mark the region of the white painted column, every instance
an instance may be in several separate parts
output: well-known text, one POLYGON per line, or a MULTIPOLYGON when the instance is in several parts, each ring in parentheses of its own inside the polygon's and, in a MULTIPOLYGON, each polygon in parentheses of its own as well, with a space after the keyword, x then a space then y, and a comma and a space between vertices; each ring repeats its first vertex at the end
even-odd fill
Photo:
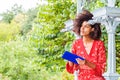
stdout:
POLYGON ((112 18, 107 17, 106 19, 107 20, 102 23, 105 23, 106 28, 108 35, 108 51, 107 66, 107 71, 104 75, 106 79, 107 80, 118 80, 119 75, 116 73, 116 56, 115 41, 115 32, 117 27, 120 22, 114 21, 114 19, 112 18))
MULTIPOLYGON (((77 14, 81 13, 82 11, 83 5, 84 7, 83 1, 85 0, 77 0, 77 14)), ((78 71, 74 71, 74 80, 78 80, 78 74, 79 72, 78 71)), ((76 38, 78 38, 78 37, 75 33, 76 38)))
POLYGON ((116 0, 107 0, 108 2, 108 7, 115 7, 115 4, 116 0))
POLYGON ((106 64, 108 64, 107 68, 107 72, 110 73, 116 73, 116 57, 115 44, 115 36, 114 32, 109 32, 108 30, 108 63, 106 64))
POLYGON ((82 12, 82 10, 86 1, 87 0, 77 0, 77 14, 82 12))
MULTIPOLYGON (((83 8, 86 1, 87 0, 77 0, 77 14, 81 13, 83 8)), ((74 80, 78 80, 78 75, 79 71, 74 71, 74 80)), ((79 36, 75 34, 76 38, 77 38, 81 37, 79 36)))

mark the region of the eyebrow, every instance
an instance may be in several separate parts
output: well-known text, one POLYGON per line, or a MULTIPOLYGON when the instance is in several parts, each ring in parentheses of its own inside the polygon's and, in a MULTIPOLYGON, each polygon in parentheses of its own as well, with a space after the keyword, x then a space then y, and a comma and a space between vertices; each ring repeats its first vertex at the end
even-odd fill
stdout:
MULTIPOLYGON (((88 23, 84 25, 85 26, 90 26, 90 24, 88 23)), ((81 25, 83 26, 83 24, 81 25)))

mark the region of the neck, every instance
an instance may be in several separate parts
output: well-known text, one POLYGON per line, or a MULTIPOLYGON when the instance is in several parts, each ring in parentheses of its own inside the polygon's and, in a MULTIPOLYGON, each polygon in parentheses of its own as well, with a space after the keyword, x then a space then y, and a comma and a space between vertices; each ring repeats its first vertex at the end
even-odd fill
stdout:
POLYGON ((83 42, 88 43, 92 41, 93 41, 93 39, 87 36, 84 36, 83 38, 83 42))

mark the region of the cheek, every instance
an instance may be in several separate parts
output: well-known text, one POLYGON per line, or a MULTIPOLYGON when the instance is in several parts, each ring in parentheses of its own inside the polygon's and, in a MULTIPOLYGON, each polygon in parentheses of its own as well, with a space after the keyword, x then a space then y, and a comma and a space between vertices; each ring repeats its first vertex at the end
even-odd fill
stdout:
POLYGON ((81 28, 81 30, 80 34, 83 35, 89 35, 91 31, 91 28, 81 28))
POLYGON ((85 32, 86 35, 89 35, 91 31, 91 29, 86 29, 85 32))
POLYGON ((84 30, 84 31, 90 33, 91 31, 92 30, 87 28, 85 29, 84 30))

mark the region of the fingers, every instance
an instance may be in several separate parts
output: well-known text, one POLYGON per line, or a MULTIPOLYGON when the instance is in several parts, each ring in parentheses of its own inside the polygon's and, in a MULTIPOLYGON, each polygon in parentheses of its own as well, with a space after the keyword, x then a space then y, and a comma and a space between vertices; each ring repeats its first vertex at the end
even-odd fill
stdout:
POLYGON ((76 58, 77 63, 80 65, 84 65, 85 64, 85 60, 82 60, 78 58, 76 58))
POLYGON ((73 66, 73 63, 70 61, 68 61, 70 66, 73 66))

